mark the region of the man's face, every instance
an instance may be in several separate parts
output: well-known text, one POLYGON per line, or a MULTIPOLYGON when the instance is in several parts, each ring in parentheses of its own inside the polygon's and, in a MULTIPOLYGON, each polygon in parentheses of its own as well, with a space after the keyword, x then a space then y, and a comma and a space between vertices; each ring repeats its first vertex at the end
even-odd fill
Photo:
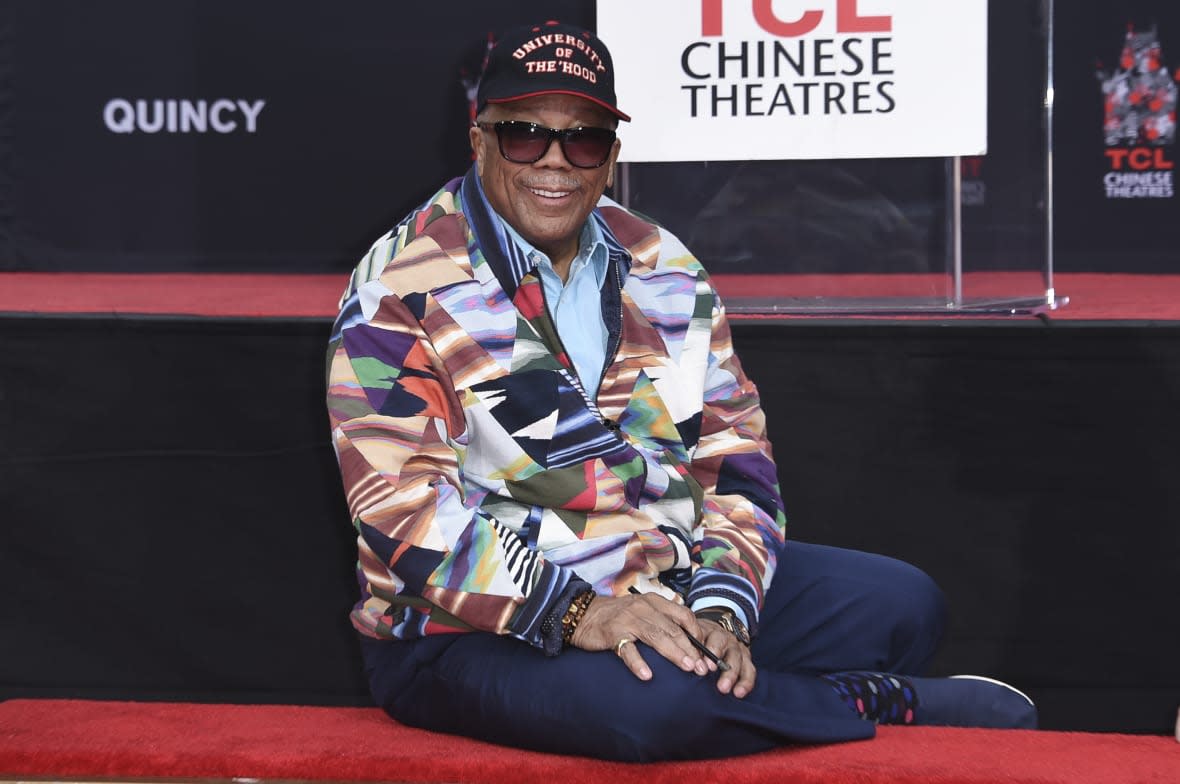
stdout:
MULTIPOLYGON (((614 169, 620 145, 616 139, 606 164, 594 169, 576 168, 567 161, 558 142, 553 142, 542 158, 531 164, 519 164, 506 160, 500 153, 494 128, 472 127, 469 135, 485 193, 492 207, 523 237, 548 256, 562 273, 577 253, 580 230, 606 188, 613 183, 614 169)), ((600 127, 614 128, 612 114, 586 99, 565 95, 543 95, 502 104, 489 104, 480 117, 480 121, 491 123, 510 120, 535 123, 548 128, 600 127)))

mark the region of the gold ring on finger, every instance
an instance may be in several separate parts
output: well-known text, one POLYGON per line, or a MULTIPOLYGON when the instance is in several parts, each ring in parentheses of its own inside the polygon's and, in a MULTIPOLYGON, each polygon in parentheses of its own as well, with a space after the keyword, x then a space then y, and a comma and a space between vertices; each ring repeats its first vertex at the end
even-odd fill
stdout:
POLYGON ((630 638, 623 637, 615 644, 614 649, 617 656, 622 657, 622 650, 624 646, 633 642, 630 638))

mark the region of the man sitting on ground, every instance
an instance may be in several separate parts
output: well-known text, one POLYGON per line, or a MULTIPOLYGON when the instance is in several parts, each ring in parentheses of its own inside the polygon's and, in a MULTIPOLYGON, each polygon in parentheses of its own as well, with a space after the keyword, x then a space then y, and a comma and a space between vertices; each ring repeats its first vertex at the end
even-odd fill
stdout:
POLYGON ((599 38, 578 27, 551 23, 510 32, 493 49, 478 91, 478 117, 469 134, 476 162, 376 244, 359 267, 332 334, 329 401, 334 440, 358 540, 362 597, 353 612, 375 701, 403 723, 531 749, 623 760, 702 758, 749 753, 789 743, 839 741, 873 736, 875 722, 1031 728, 1036 710, 1020 692, 985 679, 920 679, 943 630, 943 597, 928 576, 903 562, 863 553, 784 540, 785 517, 757 391, 735 356, 723 307, 700 264, 672 234, 606 198, 620 147, 612 59, 599 38))

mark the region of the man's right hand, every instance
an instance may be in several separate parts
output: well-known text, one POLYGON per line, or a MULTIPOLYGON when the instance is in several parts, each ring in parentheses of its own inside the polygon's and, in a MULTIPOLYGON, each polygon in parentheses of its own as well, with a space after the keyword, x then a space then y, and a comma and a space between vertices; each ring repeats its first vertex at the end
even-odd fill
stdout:
POLYGON ((572 636, 571 645, 589 651, 615 651, 635 676, 642 680, 649 680, 653 675, 634 642, 641 641, 685 671, 703 675, 717 668, 701 656, 686 635, 691 634, 701 640, 704 631, 689 608, 654 594, 636 594, 618 597, 598 596, 590 604, 572 636))

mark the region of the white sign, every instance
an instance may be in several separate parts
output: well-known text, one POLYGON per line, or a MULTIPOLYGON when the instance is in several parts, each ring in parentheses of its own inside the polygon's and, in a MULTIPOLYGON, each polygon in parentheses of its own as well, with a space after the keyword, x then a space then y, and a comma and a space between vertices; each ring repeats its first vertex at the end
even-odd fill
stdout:
POLYGON ((623 161, 671 161, 971 156, 986 153, 987 80, 986 76, 987 0, 597 0, 598 32, 613 56, 619 108, 634 118, 620 128, 623 161))

